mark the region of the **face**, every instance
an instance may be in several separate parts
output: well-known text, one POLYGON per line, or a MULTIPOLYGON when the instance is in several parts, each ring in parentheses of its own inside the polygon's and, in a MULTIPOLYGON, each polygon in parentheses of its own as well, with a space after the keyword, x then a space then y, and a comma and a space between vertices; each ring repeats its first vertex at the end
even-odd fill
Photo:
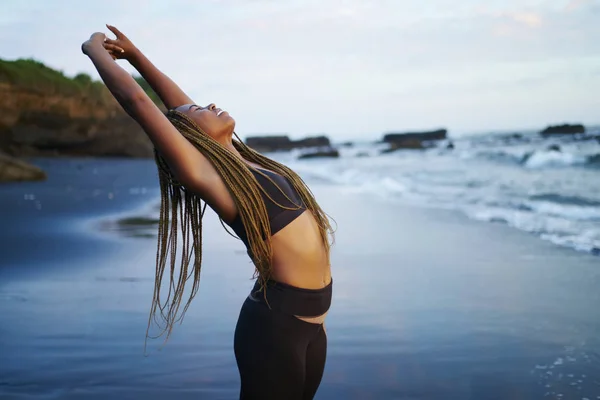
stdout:
POLYGON ((184 114, 194 121, 204 132, 216 140, 226 139, 231 138, 235 125, 235 120, 230 116, 228 112, 222 110, 211 103, 204 107, 193 104, 182 105, 174 109, 184 114))

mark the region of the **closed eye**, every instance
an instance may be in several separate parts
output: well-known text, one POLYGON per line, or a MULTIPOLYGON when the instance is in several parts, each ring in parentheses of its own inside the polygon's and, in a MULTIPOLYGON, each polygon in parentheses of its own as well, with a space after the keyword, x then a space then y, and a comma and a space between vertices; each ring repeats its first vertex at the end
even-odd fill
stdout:
POLYGON ((196 107, 196 110, 193 111, 195 111, 202 110, 203 108, 203 107, 193 104, 189 107, 188 111, 190 110, 194 107, 196 107))

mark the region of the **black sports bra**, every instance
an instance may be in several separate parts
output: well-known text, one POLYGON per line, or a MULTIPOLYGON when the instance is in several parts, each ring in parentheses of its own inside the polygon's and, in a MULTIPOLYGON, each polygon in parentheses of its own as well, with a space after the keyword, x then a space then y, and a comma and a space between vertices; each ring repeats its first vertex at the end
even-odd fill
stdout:
MULTIPOLYGON (((261 195, 265 204, 270 224, 271 235, 273 235, 282 229, 294 220, 306 210, 306 208, 297 192, 285 177, 271 171, 260 168, 251 167, 250 170, 254 175, 260 185, 276 203, 273 202, 266 194, 261 191, 261 195), (294 210, 290 210, 280 207, 280 205, 291 208, 294 210), (273 182, 263 176, 261 172, 269 177, 273 182), (273 183, 277 184, 277 188, 273 183), (256 171, 257 168, 260 172, 256 171), (281 192, 283 191, 286 196, 281 192)), ((245 226, 244 228, 239 212, 230 224, 228 224, 248 248, 248 241, 245 226)))

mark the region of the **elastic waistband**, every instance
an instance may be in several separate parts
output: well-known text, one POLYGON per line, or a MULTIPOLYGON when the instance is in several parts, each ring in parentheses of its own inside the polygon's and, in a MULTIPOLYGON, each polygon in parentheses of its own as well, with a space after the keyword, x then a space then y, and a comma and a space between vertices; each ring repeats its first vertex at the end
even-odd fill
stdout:
POLYGON ((332 291, 333 279, 326 287, 319 289, 307 289, 297 287, 273 280, 269 280, 266 285, 266 295, 262 291, 258 280, 257 280, 251 293, 253 298, 261 302, 265 302, 273 309, 279 310, 288 314, 303 317, 316 317, 325 314, 330 308, 332 297, 332 291))

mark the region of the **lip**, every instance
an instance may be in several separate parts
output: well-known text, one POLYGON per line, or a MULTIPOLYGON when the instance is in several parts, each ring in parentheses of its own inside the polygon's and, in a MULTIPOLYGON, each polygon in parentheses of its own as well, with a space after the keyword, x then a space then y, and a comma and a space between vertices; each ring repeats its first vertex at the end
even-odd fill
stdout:
POLYGON ((217 114, 217 116, 219 116, 227 112, 221 109, 218 109, 217 114))

